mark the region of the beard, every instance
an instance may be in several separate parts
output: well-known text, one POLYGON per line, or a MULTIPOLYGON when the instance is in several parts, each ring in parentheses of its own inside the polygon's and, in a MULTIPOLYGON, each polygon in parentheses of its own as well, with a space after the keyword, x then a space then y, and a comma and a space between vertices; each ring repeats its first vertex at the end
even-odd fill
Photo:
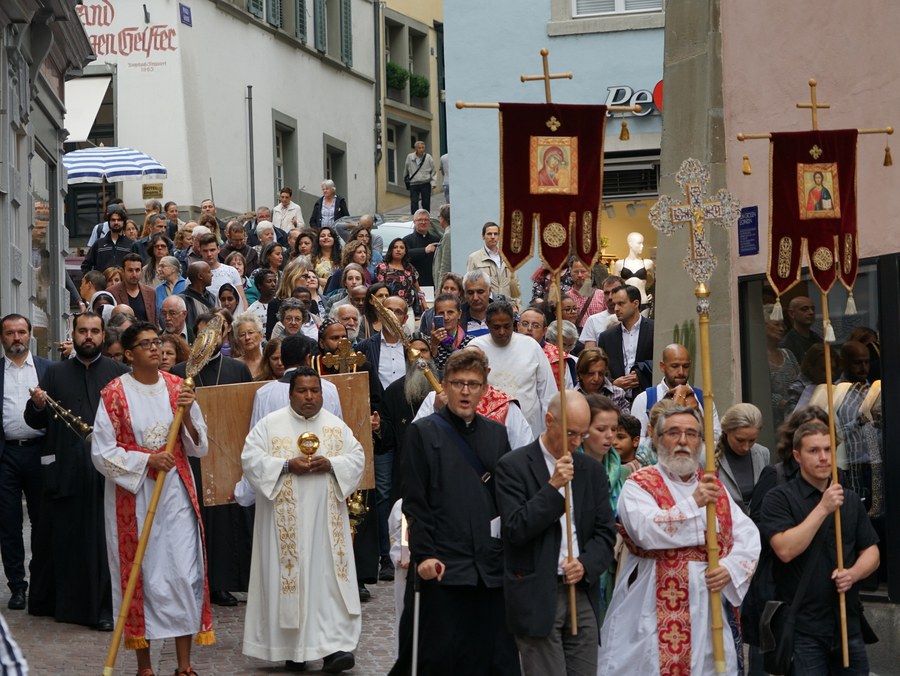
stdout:
POLYGON ((355 343, 359 335, 359 327, 352 331, 348 327, 347 332, 347 337, 351 344, 355 343))
POLYGON ((12 343, 10 346, 4 345, 4 352, 8 355, 13 356, 17 356, 23 354, 28 351, 28 345, 23 343, 12 343))
POLYGON ((698 450, 694 452, 687 446, 677 445, 670 450, 666 448, 664 444, 660 444, 658 450, 658 463, 665 468, 680 477, 684 477, 694 473, 699 469, 699 460, 705 451, 705 445, 700 443, 698 450), (690 456, 679 456, 678 453, 684 451, 690 453, 690 456))
POLYGON ((97 357, 101 353, 102 347, 102 343, 95 343, 89 346, 82 344, 73 342, 74 350, 77 356, 84 360, 91 361, 97 357))
MULTIPOLYGON (((413 409, 417 410, 424 400, 428 393, 432 391, 432 387, 425 376, 423 371, 417 366, 415 362, 408 362, 406 375, 404 383, 404 393, 406 401, 413 409)), ((429 367, 433 372, 434 368, 433 360, 424 360, 429 367)))

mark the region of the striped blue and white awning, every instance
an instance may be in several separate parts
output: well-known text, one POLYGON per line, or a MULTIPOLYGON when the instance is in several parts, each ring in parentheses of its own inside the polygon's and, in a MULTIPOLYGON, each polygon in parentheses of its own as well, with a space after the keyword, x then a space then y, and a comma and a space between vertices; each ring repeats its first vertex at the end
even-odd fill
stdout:
POLYGON ((168 176, 165 167, 147 154, 130 148, 103 146, 76 150, 65 154, 62 159, 68 173, 67 184, 114 182, 127 180, 164 179, 168 176))

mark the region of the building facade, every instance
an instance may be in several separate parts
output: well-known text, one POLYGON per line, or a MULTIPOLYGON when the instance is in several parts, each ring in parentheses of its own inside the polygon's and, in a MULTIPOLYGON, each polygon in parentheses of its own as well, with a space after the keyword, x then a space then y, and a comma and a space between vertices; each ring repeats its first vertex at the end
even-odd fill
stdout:
MULTIPOLYGON (((573 79, 554 80, 551 85, 553 102, 627 105, 640 102, 644 110, 639 114, 616 114, 608 118, 605 144, 604 203, 600 224, 601 236, 608 238, 604 260, 607 264, 628 254, 627 233, 640 232, 645 238, 644 257, 652 258, 657 236, 647 220, 648 206, 658 193, 663 51, 665 13, 662 0, 510 0, 482 3, 472 0, 457 0, 445 6, 446 99, 448 103, 448 140, 453 160, 453 270, 464 270, 467 255, 481 246, 481 226, 488 221, 498 222, 499 202, 498 116, 494 110, 457 109, 454 102, 544 102, 543 83, 521 83, 520 75, 541 73, 540 48, 548 48, 551 73, 573 71, 573 79), (622 119, 627 122, 630 140, 619 141, 622 119)), ((519 270, 520 284, 527 304, 531 286, 528 276, 538 267, 535 258, 519 270)))
MULTIPOLYGON (((136 181, 114 187, 134 214, 147 196, 179 203, 182 219, 197 215, 200 201, 212 195, 222 217, 276 204, 281 186, 290 186, 308 218, 324 178, 332 179, 354 213, 373 209, 375 194, 374 39, 376 3, 366 0, 205 0, 188 4, 165 0, 136 3, 124 0, 86 0, 78 12, 97 55, 97 62, 85 75, 109 82, 85 136, 69 141, 132 147, 147 153, 167 167, 168 179, 149 188, 136 181)), ((81 242, 98 214, 97 188, 85 188, 76 201, 80 214, 70 225, 81 242)))
POLYGON ((70 246, 64 220, 65 171, 60 160, 63 150, 64 82, 92 60, 91 47, 75 14, 76 0, 9 0, 0 4, 0 235, 3 239, 0 256, 0 316, 15 312, 29 317, 34 327, 35 351, 42 356, 48 356, 51 341, 60 339, 64 333, 62 315, 70 309, 65 287, 63 260, 70 246))
POLYGON ((381 212, 399 210, 410 202, 403 180, 405 160, 417 141, 422 141, 437 163, 447 148, 444 90, 442 0, 388 0, 382 4, 379 41, 376 45, 381 54, 376 89, 379 123, 379 146, 377 152, 376 178, 378 187, 377 210, 381 212))

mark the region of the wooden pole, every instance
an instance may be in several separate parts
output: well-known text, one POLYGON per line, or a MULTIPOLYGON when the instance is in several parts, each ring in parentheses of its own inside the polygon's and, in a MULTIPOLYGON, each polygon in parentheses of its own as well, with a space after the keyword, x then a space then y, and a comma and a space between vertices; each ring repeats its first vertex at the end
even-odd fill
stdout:
MULTIPOLYGON (((831 364, 831 351, 828 337, 830 326, 827 295, 823 290, 821 297, 823 324, 825 371, 828 412, 828 423, 831 448, 832 484, 838 483, 836 447, 835 414, 833 394, 833 378, 831 364)), ((846 596, 844 592, 839 592, 839 604, 842 656, 844 669, 849 667, 848 629, 846 607, 846 596)), ((842 523, 840 509, 834 511, 835 527, 836 549, 837 566, 839 571, 844 571, 842 536, 842 523)))
MULTIPOLYGON (((708 305, 703 305, 698 318, 700 341, 702 373, 704 424, 704 436, 706 449, 705 472, 714 475, 716 470, 713 415, 714 403, 711 364, 708 305)), ((715 672, 719 674, 726 674, 726 664, 724 652, 723 627, 721 592, 710 592, 710 608, 715 672)), ((719 550, 717 538, 717 527, 716 503, 712 502, 706 505, 707 526, 706 531, 706 543, 709 569, 713 570, 719 567, 719 550)), ((695 295, 699 301, 708 299, 710 292, 705 283, 700 283, 695 289, 695 295)))
MULTIPOLYGON (((159 471, 156 478, 154 488, 141 531, 137 547, 122 600, 120 610, 112 637, 103 671, 103 676, 112 676, 127 617, 136 587, 151 530, 167 473, 166 471, 159 471)), ((172 454, 181 426, 185 411, 185 407, 180 407, 175 411, 174 418, 167 439, 165 452, 172 454)), ((193 381, 190 377, 184 380, 184 386, 193 388, 193 381)))
MULTIPOLYGON (((556 288, 556 295, 557 348, 559 353, 558 384, 560 396, 560 424, 562 435, 563 453, 568 456, 568 434, 565 379, 567 366, 564 356, 563 330, 561 277, 560 271, 558 269, 554 274, 554 280, 556 288)), ((571 484, 567 482, 564 487, 565 512, 566 516, 566 535, 568 558, 570 564, 573 560, 573 535, 571 503, 571 484)), ((577 624, 576 589, 574 584, 569 584, 570 621, 572 635, 578 635, 577 624)))

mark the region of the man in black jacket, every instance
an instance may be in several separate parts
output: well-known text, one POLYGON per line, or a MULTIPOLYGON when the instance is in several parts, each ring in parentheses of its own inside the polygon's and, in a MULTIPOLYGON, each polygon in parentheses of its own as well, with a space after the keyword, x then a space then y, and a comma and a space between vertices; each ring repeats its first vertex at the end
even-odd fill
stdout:
POLYGON ((538 440, 503 457, 496 466, 497 500, 501 513, 504 550, 504 585, 507 623, 516 638, 525 674, 597 674, 597 648, 599 637, 600 574, 612 564, 615 530, 608 492, 608 481, 600 463, 583 453, 573 454, 590 429, 590 409, 582 394, 570 390, 566 394, 567 431, 562 428, 560 394, 551 398, 545 418, 546 430, 538 440), (571 509, 574 526, 572 561, 567 548, 564 490, 565 483, 571 483, 571 509), (571 583, 576 586, 577 636, 571 634, 568 587, 571 583))
POLYGON ((453 354, 446 364, 443 383, 449 402, 440 411, 409 426, 404 442, 401 496, 404 513, 408 521, 412 572, 400 625, 400 656, 391 674, 408 674, 412 648, 413 580, 417 574, 421 581, 420 645, 418 672, 432 676, 455 675, 519 674, 519 666, 514 643, 503 622, 502 555, 493 476, 499 458, 510 450, 505 427, 475 413, 486 386, 488 369, 486 357, 468 349, 453 354))
POLYGON ((103 271, 107 268, 113 266, 121 266, 125 256, 131 253, 141 253, 139 245, 131 239, 122 234, 128 214, 123 209, 115 209, 108 214, 109 232, 91 246, 81 265, 82 272, 93 270, 103 271))

